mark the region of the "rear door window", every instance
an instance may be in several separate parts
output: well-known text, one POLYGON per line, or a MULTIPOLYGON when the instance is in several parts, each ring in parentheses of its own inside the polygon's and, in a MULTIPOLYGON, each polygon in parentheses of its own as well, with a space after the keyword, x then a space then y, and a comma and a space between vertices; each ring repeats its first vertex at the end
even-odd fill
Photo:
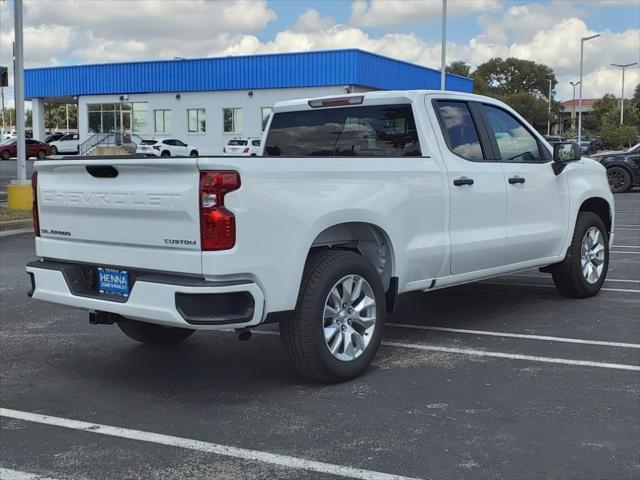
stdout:
POLYGON ((245 146, 249 143, 248 142, 247 140, 243 140, 231 139, 233 140, 229 140, 228 145, 231 146, 245 146))
POLYGON ((445 140, 450 150, 457 155, 468 160, 475 161, 481 161, 485 158, 483 152, 477 129, 467 103, 462 101, 441 100, 436 102, 437 110, 445 140))
POLYGON ((273 117, 266 141, 265 152, 266 156, 289 156, 293 157, 314 156, 380 156, 387 157, 420 156, 421 150, 411 105, 407 104, 332 108, 276 113, 273 117))

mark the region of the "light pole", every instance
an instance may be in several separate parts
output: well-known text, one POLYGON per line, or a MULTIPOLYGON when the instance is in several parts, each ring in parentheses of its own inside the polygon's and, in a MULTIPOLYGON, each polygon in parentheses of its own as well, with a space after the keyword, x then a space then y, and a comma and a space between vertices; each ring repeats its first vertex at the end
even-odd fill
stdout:
POLYGON ((620 124, 623 124, 624 112, 624 87, 625 69, 628 67, 633 66, 637 64, 637 62, 633 62, 635 63, 623 64, 625 65, 619 64, 610 64, 613 66, 618 67, 622 69, 622 82, 621 97, 621 101, 620 124))
POLYGON ((440 90, 446 90, 446 27, 447 5, 447 0, 442 0, 442 29, 441 52, 441 71, 440 86, 440 90))
POLYGON ((552 86, 553 78, 549 78, 549 84, 548 105, 548 119, 547 132, 547 136, 551 135, 550 134, 551 116, 551 104, 552 86))
POLYGON ((576 82, 574 82, 570 81, 569 84, 572 85, 573 89, 573 103, 572 101, 573 112, 571 120, 571 129, 575 131, 576 104, 575 102, 576 98, 576 91, 575 91, 577 84, 578 86, 581 82, 580 81, 576 82))
POLYGON ((14 94, 16 117, 15 121, 17 136, 16 140, 17 144, 17 183, 24 183, 26 180, 26 153, 25 130, 24 93, 23 45, 23 11, 22 0, 15 0, 14 5, 14 29, 15 41, 14 60, 15 64, 14 77, 14 84, 15 96, 14 94))
POLYGON ((601 36, 600 34, 596 34, 588 37, 581 38, 580 61, 580 69, 579 92, 578 117, 578 142, 582 141, 581 140, 582 126, 582 99, 583 77, 583 58, 584 42, 601 36))

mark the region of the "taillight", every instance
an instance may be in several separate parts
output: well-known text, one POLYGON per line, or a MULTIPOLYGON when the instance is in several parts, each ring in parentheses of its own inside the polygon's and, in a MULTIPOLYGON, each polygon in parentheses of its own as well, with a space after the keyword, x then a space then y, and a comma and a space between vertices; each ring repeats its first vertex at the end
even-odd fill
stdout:
POLYGON ((33 194, 32 210, 33 226, 35 236, 38 237, 40 236, 40 230, 38 210, 37 195, 37 172, 33 172, 31 179, 31 182, 33 194))
POLYGON ((153 146, 152 148, 156 150, 160 150, 160 146, 158 145, 153 145, 153 146))
POLYGON ((251 150, 247 147, 243 149, 243 153, 249 153, 249 150, 251 150))
POLYGON ((224 207, 224 198, 226 193, 236 190, 240 187, 240 175, 234 171, 201 171, 200 176, 200 218, 201 240, 201 249, 206 251, 231 249, 235 245, 236 233, 235 218, 233 214, 224 207))

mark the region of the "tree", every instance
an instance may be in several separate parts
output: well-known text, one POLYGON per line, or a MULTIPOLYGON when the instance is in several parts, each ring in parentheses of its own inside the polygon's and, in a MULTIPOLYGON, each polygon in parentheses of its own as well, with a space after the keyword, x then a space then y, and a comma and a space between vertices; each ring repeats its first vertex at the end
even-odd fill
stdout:
POLYGON ((635 104, 638 109, 640 110, 640 83, 638 83, 635 88, 634 93, 634 94, 631 101, 635 104))
POLYGON ((540 98, 548 98, 549 86, 549 78, 552 82, 552 89, 557 83, 553 70, 546 65, 515 58, 508 58, 504 60, 500 58, 493 58, 477 67, 473 75, 475 79, 481 79, 488 87, 490 93, 498 95, 505 95, 521 93, 528 93, 540 98))
POLYGON ((601 138, 603 143, 606 147, 616 149, 620 148, 623 149, 631 146, 637 140, 637 130, 632 125, 622 124, 607 124, 602 127, 601 132, 601 138))
MULTIPOLYGON (((52 104, 45 104, 45 129, 66 129, 66 104, 52 104)), ((77 109, 76 105, 70 104, 69 107, 69 128, 77 128, 77 109)))
POLYGON ((446 68, 446 72, 466 77, 470 76, 471 69, 470 65, 463 61, 452 61, 446 68))

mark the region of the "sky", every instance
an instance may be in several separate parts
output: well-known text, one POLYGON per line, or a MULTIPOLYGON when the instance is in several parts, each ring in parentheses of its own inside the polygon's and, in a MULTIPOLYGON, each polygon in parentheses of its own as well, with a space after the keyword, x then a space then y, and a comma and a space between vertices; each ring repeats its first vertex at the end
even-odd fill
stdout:
MULTIPOLYGON (((441 0, 91 0, 24 0, 25 67, 32 67, 160 59, 191 58, 349 48, 358 48, 438 69, 441 52, 441 0)), ((620 96, 621 70, 609 64, 640 62, 640 0, 448 0, 447 63, 460 59, 475 67, 493 57, 515 57, 546 64, 553 68, 558 82, 554 96, 560 100, 572 99, 572 88, 568 82, 579 79, 580 38, 598 33, 602 36, 585 43, 583 98, 598 98, 608 93, 620 96)), ((10 65, 13 37, 13 0, 0 0, 0 65, 10 65)), ((640 67, 627 68, 625 79, 625 96, 629 97, 640 80, 640 67)), ((6 102, 12 106, 12 91, 5 88, 6 102)))

